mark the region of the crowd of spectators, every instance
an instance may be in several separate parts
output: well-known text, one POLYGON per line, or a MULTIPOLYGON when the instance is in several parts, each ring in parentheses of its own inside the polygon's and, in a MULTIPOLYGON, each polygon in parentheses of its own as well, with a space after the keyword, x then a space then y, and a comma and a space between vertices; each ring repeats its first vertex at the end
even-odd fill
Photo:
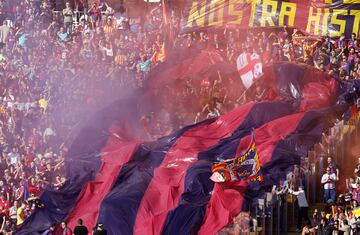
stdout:
MULTIPOLYGON (((231 31, 226 37, 228 41, 233 42, 227 45, 226 52, 227 58, 234 63, 241 52, 257 53, 265 64, 281 61, 287 61, 307 64, 325 72, 336 75, 345 80, 360 78, 360 41, 354 32, 350 38, 346 38, 344 33, 339 38, 306 36, 301 32, 295 29, 288 29, 286 27, 280 30, 256 30, 250 31, 244 36, 240 30, 231 31)), ((214 46, 218 48, 220 43, 216 40, 218 36, 214 37, 214 46)))
MULTIPOLYGON (((321 178, 321 183, 323 186, 324 199, 323 203, 324 207, 321 210, 315 209, 312 213, 311 217, 304 217, 306 224, 302 230, 302 234, 317 234, 321 235, 334 234, 342 234, 347 235, 360 233, 360 220, 359 207, 360 197, 359 199, 360 191, 360 178, 357 176, 360 168, 360 158, 355 168, 354 175, 350 178, 346 180, 346 191, 340 191, 337 185, 339 181, 339 169, 330 156, 327 159, 325 171, 321 178), (343 192, 340 195, 339 192, 343 192)), ((298 225, 299 227, 301 224, 301 220, 298 225)), ((342 173, 346 173, 343 170, 342 173)))
POLYGON ((338 166, 335 162, 343 163, 342 159, 338 158, 344 144, 344 122, 340 121, 324 135, 320 143, 312 152, 317 156, 312 160, 312 166, 309 162, 309 156, 304 158, 300 166, 295 165, 294 170, 288 174, 285 180, 280 182, 280 185, 271 193, 277 196, 277 202, 280 206, 285 200, 290 203, 295 203, 297 206, 295 219, 297 216, 296 227, 297 231, 303 234, 324 235, 343 234, 347 235, 360 233, 360 157, 354 169, 344 168, 340 170, 338 166), (322 194, 322 203, 315 206, 310 204, 308 196, 311 185, 316 197, 311 199, 315 202, 320 199, 315 194, 322 194), (318 181, 322 184, 322 188, 317 188, 316 179, 313 183, 309 180, 315 180, 313 176, 319 177, 318 181), (340 188, 341 180, 345 181, 345 189, 340 188), (312 211, 308 210, 312 205, 312 211), (351 174, 351 178, 346 178, 351 174), (335 156, 335 161, 333 157, 328 156, 335 156))
MULTIPOLYGON (((166 28, 163 23, 161 7, 157 5, 149 7, 141 17, 130 17, 123 7, 117 12, 104 2, 90 1, 81 1, 74 5, 68 1, 61 12, 54 12, 54 1, 40 0, 0 0, 0 169, 0 213, 3 218, 2 232, 11 233, 37 207, 42 207, 37 198, 45 188, 60 188, 65 183, 64 170, 64 156, 83 118, 116 98, 121 94, 128 93, 143 86, 151 70, 163 61, 163 47, 166 28)), ((212 46, 232 64, 236 63, 237 56, 243 52, 259 54, 264 64, 280 61, 290 61, 312 65, 321 70, 336 74, 342 79, 360 79, 360 60, 359 41, 356 34, 349 38, 342 36, 338 39, 305 37, 298 31, 286 28, 273 30, 249 30, 245 35, 241 30, 228 28, 206 32, 179 35, 180 15, 176 8, 169 15, 172 29, 175 35, 172 45, 177 48, 186 48, 196 46, 212 46)), ((185 100, 203 100, 198 110, 193 110, 192 116, 186 115, 186 109, 168 113, 159 118, 156 111, 139 117, 139 123, 144 125, 150 140, 159 137, 187 124, 223 114, 237 105, 238 99, 230 100, 227 93, 227 78, 220 75, 214 80, 203 79, 200 86, 196 86, 190 81, 185 83, 173 96, 185 100)), ((260 92, 256 99, 262 99, 260 92)))
MULTIPOLYGON (((144 86, 144 82, 150 72, 155 66, 163 61, 161 51, 164 42, 161 6, 155 6, 148 9, 143 17, 129 17, 124 9, 116 12, 104 2, 100 4, 96 1, 87 1, 90 5, 74 6, 68 1, 62 11, 54 11, 53 1, 39 0, 1 0, 0 5, 0 148, 0 208, 3 224, 0 232, 10 234, 30 215, 35 208, 44 206, 37 200, 42 191, 48 188, 56 189, 62 186, 66 180, 64 173, 64 155, 85 118, 118 98, 129 94, 136 89, 144 86)), ((174 129, 193 122, 194 116, 187 120, 177 112, 179 121, 172 128, 166 128, 163 120, 156 116, 156 111, 139 117, 139 123, 150 128, 145 128, 150 140, 171 132, 174 129)), ((217 82, 203 81, 200 93, 206 95, 219 93, 221 89, 221 77, 217 82)), ((195 42, 195 36, 177 38, 175 45, 179 47, 191 47, 195 42)), ((220 111, 205 105, 202 118, 220 116, 220 111)), ((179 19, 173 11, 170 16, 175 31, 179 19)), ((190 85, 186 88, 178 92, 194 95, 190 85)), ((61 225, 66 233, 73 228, 66 229, 66 223, 61 225)))

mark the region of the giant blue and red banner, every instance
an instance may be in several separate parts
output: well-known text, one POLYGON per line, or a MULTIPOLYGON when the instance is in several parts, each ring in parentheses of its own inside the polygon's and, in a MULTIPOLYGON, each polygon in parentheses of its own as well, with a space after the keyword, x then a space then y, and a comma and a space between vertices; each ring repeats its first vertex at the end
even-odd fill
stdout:
POLYGON ((182 31, 185 32, 220 27, 235 27, 243 29, 258 27, 280 27, 285 26, 297 28, 307 34, 314 35, 328 35, 332 37, 340 36, 343 32, 349 36, 355 32, 358 36, 360 19, 360 0, 257 0, 186 0, 183 6, 183 10, 184 14, 181 25, 182 31))
POLYGON ((320 140, 323 132, 333 125, 332 119, 339 118, 352 104, 350 91, 354 90, 354 81, 341 84, 327 74, 310 67, 285 63, 264 68, 264 76, 259 81, 267 91, 262 101, 247 103, 222 116, 187 126, 169 135, 152 142, 135 141, 131 136, 136 129, 130 127, 138 106, 138 98, 133 100, 120 100, 101 112, 81 130, 65 158, 68 182, 59 190, 46 190, 40 199, 44 206, 28 218, 15 234, 22 235, 39 234, 55 222, 67 221, 70 227, 74 227, 78 218, 82 218, 89 229, 101 221, 110 234, 128 235, 133 234, 214 234, 230 223, 239 212, 251 209, 257 198, 274 185, 292 169, 315 143, 320 140), (245 156, 255 135, 256 147, 264 182, 239 180, 221 183, 215 183, 210 179, 213 163, 227 161, 237 156, 245 156))

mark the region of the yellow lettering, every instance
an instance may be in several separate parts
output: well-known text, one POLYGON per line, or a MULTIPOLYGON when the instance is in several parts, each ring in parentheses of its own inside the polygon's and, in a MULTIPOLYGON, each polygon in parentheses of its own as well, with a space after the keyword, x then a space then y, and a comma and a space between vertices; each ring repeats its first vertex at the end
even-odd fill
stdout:
POLYGON ((221 26, 223 23, 224 5, 224 0, 211 0, 210 5, 209 23, 209 26, 221 26), (217 13, 218 19, 216 22, 215 18, 215 13, 217 13))
POLYGON ((295 18, 296 12, 296 4, 294 3, 286 2, 282 2, 281 8, 279 16, 279 26, 284 26, 284 19, 286 15, 288 17, 288 21, 287 25, 291 27, 295 26, 294 25, 295 18))
POLYGON ((230 0, 229 5, 229 15, 231 16, 235 16, 237 17, 236 20, 229 21, 229 23, 234 24, 241 24, 243 15, 243 11, 241 10, 237 10, 235 5, 243 3, 243 0, 230 0))
POLYGON ((354 17, 353 29, 352 33, 354 33, 358 36, 359 32, 360 16, 360 10, 350 10, 350 15, 353 15, 354 17))
POLYGON ((193 27, 194 22, 196 26, 204 26, 205 19, 206 1, 202 1, 202 4, 200 10, 198 9, 199 5, 197 1, 193 1, 190 11, 189 16, 187 22, 187 27, 193 27))
POLYGON ((330 36, 333 37, 339 36, 343 33, 345 32, 346 22, 345 20, 341 20, 337 18, 339 14, 340 15, 347 15, 347 10, 338 10, 334 9, 331 18, 331 24, 335 25, 339 25, 340 26, 339 31, 335 30, 329 30, 330 32, 330 36))
POLYGON ((274 21, 273 23, 272 17, 275 17, 277 13, 277 1, 269 0, 265 0, 263 1, 262 10, 262 16, 260 21, 262 27, 266 26, 266 22, 268 22, 269 26, 275 26, 274 21), (268 10, 269 5, 271 8, 270 13, 268 10))
POLYGON ((255 10, 260 1, 258 0, 247 0, 248 3, 251 3, 251 9, 249 23, 249 27, 252 27, 254 22, 254 20, 255 10))
POLYGON ((328 8, 326 8, 325 7, 324 12, 325 10, 323 18, 322 31, 322 35, 326 35, 328 32, 328 22, 329 24, 328 20, 330 15, 330 12, 328 8))
POLYGON ((306 32, 311 33, 311 29, 314 28, 314 34, 317 35, 319 34, 319 27, 321 18, 322 10, 319 8, 315 9, 317 10, 317 12, 314 16, 314 8, 312 7, 310 7, 309 12, 308 21, 306 29, 306 32))
POLYGON ((360 0, 344 0, 344 4, 360 4, 360 0))
POLYGON ((325 0, 325 3, 330 4, 332 3, 332 0, 325 0))

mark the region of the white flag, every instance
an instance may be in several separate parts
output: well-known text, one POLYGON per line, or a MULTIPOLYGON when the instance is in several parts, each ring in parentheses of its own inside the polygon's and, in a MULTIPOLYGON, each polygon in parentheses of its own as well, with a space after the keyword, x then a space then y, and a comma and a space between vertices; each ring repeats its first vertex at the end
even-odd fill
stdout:
POLYGON ((244 86, 248 89, 254 83, 256 79, 260 78, 263 74, 262 67, 262 63, 258 54, 254 53, 250 55, 250 54, 244 52, 244 53, 240 54, 238 58, 237 59, 237 68, 244 86))

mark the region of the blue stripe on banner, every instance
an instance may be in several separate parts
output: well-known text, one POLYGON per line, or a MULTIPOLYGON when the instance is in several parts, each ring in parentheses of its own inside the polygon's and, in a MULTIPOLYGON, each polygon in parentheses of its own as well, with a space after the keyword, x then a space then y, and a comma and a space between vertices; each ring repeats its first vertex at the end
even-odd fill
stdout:
POLYGON ((204 126, 216 121, 216 119, 210 119, 201 123, 184 128, 179 132, 172 136, 163 138, 156 142, 150 144, 140 146, 132 161, 124 165, 118 177, 114 186, 101 205, 98 221, 104 223, 110 234, 133 234, 133 227, 135 223, 139 206, 148 187, 153 178, 155 168, 159 166, 168 152, 168 151, 177 140, 182 135, 193 127, 199 128, 202 124, 204 126))
MULTIPOLYGON (((135 221, 138 207, 139 207, 142 198, 149 184, 153 177, 154 169, 160 165, 168 151, 182 134, 196 125, 192 125, 184 128, 170 136, 159 139, 157 142, 142 144, 134 155, 131 161, 123 166, 117 178, 113 187, 102 203, 100 209, 98 221, 104 224, 110 234, 133 234, 133 228, 135 221)), ((214 120, 207 120, 195 126, 212 122, 214 120)))
POLYGON ((129 105, 132 103, 127 100, 121 100, 115 102, 108 107, 97 113, 95 117, 90 120, 80 131, 66 155, 65 160, 68 181, 62 189, 57 191, 46 190, 41 196, 40 200, 46 206, 38 210, 29 217, 15 234, 20 235, 24 235, 39 234, 39 232, 49 228, 52 223, 59 223, 63 221, 75 204, 78 197, 84 185, 89 181, 95 179, 98 171, 101 165, 101 160, 100 155, 101 151, 106 144, 108 140, 110 129, 117 120, 133 120, 128 117, 133 117, 136 112, 136 105, 129 105))

